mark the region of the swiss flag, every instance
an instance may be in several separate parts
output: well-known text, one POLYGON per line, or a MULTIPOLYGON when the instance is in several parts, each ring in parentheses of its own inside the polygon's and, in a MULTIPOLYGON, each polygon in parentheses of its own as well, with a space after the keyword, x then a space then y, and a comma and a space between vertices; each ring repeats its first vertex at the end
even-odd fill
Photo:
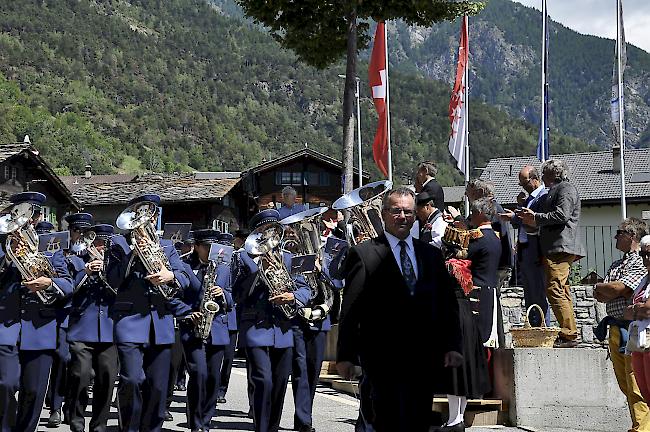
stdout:
POLYGON ((386 44, 385 37, 384 22, 379 22, 377 26, 374 39, 374 43, 371 55, 368 73, 369 77, 369 83, 371 87, 373 100, 378 116, 378 122, 377 129, 373 145, 373 156, 376 164, 382 173, 388 177, 388 154, 389 150, 388 135, 388 116, 386 100, 387 88, 386 59, 386 44))

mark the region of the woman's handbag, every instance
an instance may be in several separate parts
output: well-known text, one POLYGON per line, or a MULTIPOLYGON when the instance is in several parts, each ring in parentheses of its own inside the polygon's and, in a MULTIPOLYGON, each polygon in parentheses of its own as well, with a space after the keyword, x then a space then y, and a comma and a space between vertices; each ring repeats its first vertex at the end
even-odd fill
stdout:
POLYGON ((628 341, 626 347, 626 352, 646 352, 650 351, 650 339, 648 336, 647 328, 645 327, 641 328, 639 321, 633 321, 629 327, 629 336, 628 341))

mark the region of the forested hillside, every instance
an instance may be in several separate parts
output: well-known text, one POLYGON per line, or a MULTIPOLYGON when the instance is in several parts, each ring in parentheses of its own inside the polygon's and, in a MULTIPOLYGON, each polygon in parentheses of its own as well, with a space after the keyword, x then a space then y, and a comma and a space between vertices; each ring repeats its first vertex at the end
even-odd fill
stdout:
MULTIPOLYGON (((306 145, 338 158, 342 154, 340 121, 343 65, 322 72, 299 63, 291 53, 280 48, 262 29, 248 22, 226 16, 203 0, 134 1, 45 0, 29 1, 0 2, 0 143, 21 140, 26 133, 60 173, 80 173, 88 162, 96 173, 128 171, 239 170, 306 145)), ((415 161, 432 158, 442 162, 440 180, 448 185, 460 178, 449 161, 446 142, 449 131, 447 112, 450 90, 446 84, 430 80, 417 72, 399 71, 391 75, 391 101, 396 173, 410 172, 415 161)), ((512 118, 497 109, 472 101, 471 134, 473 166, 482 166, 489 157, 534 153, 537 127, 512 118)), ((371 145, 376 116, 364 83, 362 109, 366 167, 371 167, 371 145)), ((587 149, 582 141, 554 135, 553 152, 587 149)))

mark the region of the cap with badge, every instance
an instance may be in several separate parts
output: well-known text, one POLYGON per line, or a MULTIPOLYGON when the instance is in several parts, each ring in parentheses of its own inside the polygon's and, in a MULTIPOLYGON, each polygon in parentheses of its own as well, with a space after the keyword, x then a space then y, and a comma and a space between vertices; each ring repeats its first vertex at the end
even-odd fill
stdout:
POLYGON ((280 215, 278 211, 274 209, 268 209, 260 212, 253 216, 250 221, 249 224, 251 230, 255 230, 261 226, 269 223, 278 222, 280 219, 280 215))
POLYGON ((52 223, 45 221, 41 221, 34 226, 34 228, 37 234, 47 234, 54 230, 54 226, 52 223))
POLYGON ((229 233, 221 233, 218 237, 218 243, 225 245, 232 245, 234 238, 233 234, 229 233))
POLYGON ((45 195, 39 192, 20 192, 22 193, 17 193, 13 195, 9 199, 9 201, 14 204, 28 203, 36 205, 41 206, 45 203, 46 199, 45 195))
POLYGON ((97 238, 104 240, 108 239, 114 235, 114 227, 109 224, 97 224, 90 227, 91 231, 95 232, 97 238))
POLYGON ((193 234, 194 238, 194 242, 197 244, 204 243, 217 243, 221 234, 218 230, 210 229, 201 229, 199 230, 194 230, 193 234))
POLYGON ((134 204, 139 203, 149 202, 154 204, 159 207, 160 207, 161 203, 161 199, 159 195, 155 194, 144 194, 139 196, 135 197, 129 201, 128 206, 130 206, 134 204))
POLYGON ((65 220, 68 224, 70 229, 84 229, 89 228, 92 224, 92 215, 88 213, 73 213, 75 214, 70 214, 64 217, 65 220))

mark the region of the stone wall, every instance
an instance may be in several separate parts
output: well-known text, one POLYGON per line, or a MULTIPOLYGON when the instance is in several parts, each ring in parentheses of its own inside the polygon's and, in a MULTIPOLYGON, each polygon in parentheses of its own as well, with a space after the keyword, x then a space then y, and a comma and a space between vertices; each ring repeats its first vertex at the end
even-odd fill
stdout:
MULTIPOLYGON (((601 348, 606 346, 606 343, 602 343, 596 339, 593 334, 593 329, 605 315, 604 305, 596 301, 593 297, 593 286, 572 286, 571 289, 576 316, 580 342, 579 347, 584 348, 601 348)), ((501 296, 502 311, 504 320, 504 327, 506 339, 506 347, 512 347, 512 338, 509 332, 510 327, 516 327, 523 326, 525 310, 523 292, 523 288, 518 286, 509 286, 502 291, 501 296)), ((557 326, 557 322, 551 309, 551 325, 557 326)))

